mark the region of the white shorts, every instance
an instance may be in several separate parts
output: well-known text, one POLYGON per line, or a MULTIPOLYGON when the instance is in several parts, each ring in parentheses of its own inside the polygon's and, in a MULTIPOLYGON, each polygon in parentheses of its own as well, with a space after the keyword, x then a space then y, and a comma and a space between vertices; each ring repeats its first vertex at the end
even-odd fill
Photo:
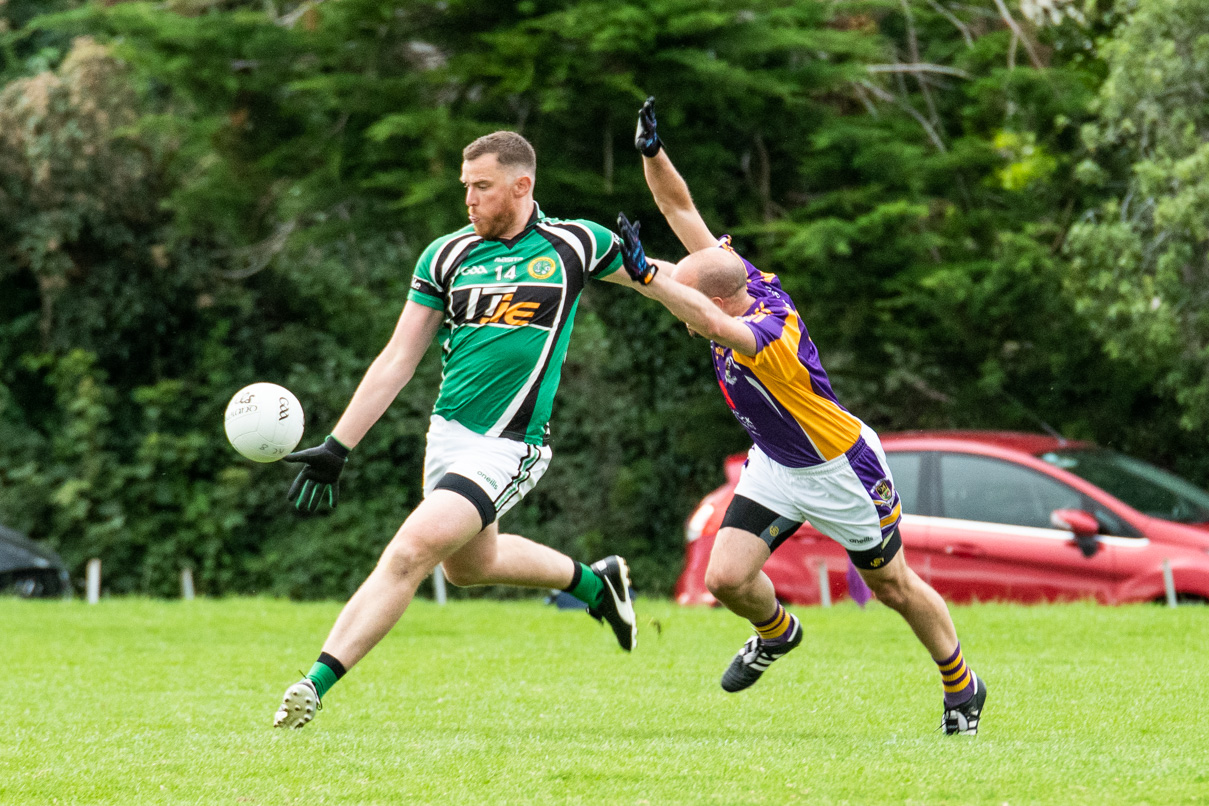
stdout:
POLYGON ((494 522, 523 498, 537 483, 548 467, 552 454, 550 446, 537 446, 504 438, 483 436, 458 423, 433 415, 430 421, 424 467, 423 489, 426 498, 434 489, 450 489, 463 495, 475 504, 483 518, 484 527, 494 522))
POLYGON ((862 552, 874 549, 890 535, 900 519, 901 506, 880 441, 873 430, 864 425, 861 438, 854 447, 844 454, 820 465, 802 468, 788 468, 774 461, 757 446, 752 446, 734 493, 751 500, 781 516, 795 522, 808 522, 820 532, 841 544, 849 551, 862 552))

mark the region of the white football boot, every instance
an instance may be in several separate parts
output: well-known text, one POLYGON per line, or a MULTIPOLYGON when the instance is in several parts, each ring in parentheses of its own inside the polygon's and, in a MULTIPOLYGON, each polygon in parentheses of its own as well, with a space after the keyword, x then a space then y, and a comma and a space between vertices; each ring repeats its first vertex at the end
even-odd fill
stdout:
POLYGON ((301 728, 314 718, 316 711, 322 708, 319 696, 313 682, 307 678, 303 679, 289 687, 284 694, 282 703, 275 715, 273 726, 279 728, 301 728))

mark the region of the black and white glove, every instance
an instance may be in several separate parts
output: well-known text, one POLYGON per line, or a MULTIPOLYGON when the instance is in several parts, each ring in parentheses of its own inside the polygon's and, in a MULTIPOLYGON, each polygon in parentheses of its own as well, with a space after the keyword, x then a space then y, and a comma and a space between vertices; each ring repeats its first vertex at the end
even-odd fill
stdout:
POLYGON ((287 494, 287 498, 300 512, 315 513, 325 501, 334 510, 338 503, 339 479, 351 451, 330 434, 321 445, 287 455, 282 459, 288 462, 303 463, 305 466, 296 478, 287 494))
POLYGON ((636 221, 631 223, 622 211, 618 216, 618 230, 621 239, 620 250, 622 255, 624 268, 633 281, 647 285, 653 280, 658 270, 657 266, 647 261, 642 244, 639 237, 640 222, 636 221))
POLYGON ((646 100, 639 112, 637 127, 635 137, 635 147, 641 152, 644 157, 655 157, 663 145, 656 131, 657 126, 654 108, 655 98, 651 95, 646 100))

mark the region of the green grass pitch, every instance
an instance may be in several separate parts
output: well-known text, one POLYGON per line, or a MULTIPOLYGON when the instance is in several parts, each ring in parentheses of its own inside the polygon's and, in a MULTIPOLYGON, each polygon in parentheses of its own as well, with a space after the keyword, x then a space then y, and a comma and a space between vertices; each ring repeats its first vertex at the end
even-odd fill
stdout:
POLYGON ((116 599, 100 603, 0 601, 4 691, 0 704, 0 804, 881 804, 1209 804, 1209 721, 1203 714, 1209 683, 1209 608, 983 605, 953 609, 967 658, 990 686, 979 737, 944 737, 938 733, 941 694, 937 670, 897 615, 880 606, 793 609, 804 623, 806 641, 747 692, 728 696, 717 685, 722 671, 749 632, 743 622, 723 610, 683 609, 664 601, 637 600, 641 638, 632 656, 617 650, 609 631, 582 614, 528 602, 416 602, 393 633, 330 693, 317 719, 301 731, 274 731, 269 725, 281 693, 314 659, 340 605, 245 599, 168 602, 116 599))

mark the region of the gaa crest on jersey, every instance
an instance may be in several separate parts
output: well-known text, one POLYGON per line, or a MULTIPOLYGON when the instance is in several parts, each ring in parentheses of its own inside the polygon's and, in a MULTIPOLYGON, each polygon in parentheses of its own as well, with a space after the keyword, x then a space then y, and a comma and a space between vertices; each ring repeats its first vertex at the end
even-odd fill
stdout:
POLYGON ((547 279, 553 275, 557 269, 557 263, 550 257, 542 256, 533 259, 528 263, 527 268, 529 275, 535 279, 542 280, 547 279))

